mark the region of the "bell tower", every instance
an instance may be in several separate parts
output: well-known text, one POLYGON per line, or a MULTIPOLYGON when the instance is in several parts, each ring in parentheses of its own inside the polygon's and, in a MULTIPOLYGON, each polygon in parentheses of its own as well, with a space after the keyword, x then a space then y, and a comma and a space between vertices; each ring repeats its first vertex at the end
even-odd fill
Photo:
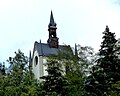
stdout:
POLYGON ((58 48, 59 43, 58 45, 59 42, 58 41, 59 38, 57 36, 56 29, 57 29, 56 25, 57 25, 54 21, 54 19, 52 11, 51 10, 50 22, 48 26, 49 36, 48 40, 47 41, 48 43, 50 48, 58 48))

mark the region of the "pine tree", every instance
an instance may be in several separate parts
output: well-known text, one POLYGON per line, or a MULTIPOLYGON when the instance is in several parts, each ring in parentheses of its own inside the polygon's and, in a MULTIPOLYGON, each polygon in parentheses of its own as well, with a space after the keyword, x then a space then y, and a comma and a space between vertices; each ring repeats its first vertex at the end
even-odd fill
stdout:
POLYGON ((89 92, 98 96, 102 96, 106 95, 108 90, 111 88, 111 84, 112 84, 120 80, 120 60, 117 54, 118 52, 115 47, 116 47, 117 40, 115 38, 115 33, 110 32, 108 26, 106 26, 106 28, 104 32, 102 33, 104 34, 103 38, 103 42, 101 44, 101 49, 99 51, 99 55, 98 53, 99 58, 96 63, 98 63, 94 66, 93 67, 92 74, 89 78, 87 82, 89 82, 89 84, 86 84, 87 91, 89 91, 89 92))
POLYGON ((88 57, 92 55, 93 51, 92 48, 85 46, 87 47, 83 47, 79 46, 78 52, 79 53, 74 55, 71 50, 67 48, 63 50, 65 51, 60 51, 58 55, 54 57, 55 56, 53 56, 49 58, 48 59, 47 65, 46 63, 48 75, 42 77, 43 80, 44 78, 43 85, 43 89, 45 94, 43 95, 56 96, 71 96, 75 95, 76 96, 78 95, 83 96, 83 94, 85 94, 84 86, 84 82, 86 73, 88 73, 88 70, 85 70, 89 67, 88 66, 90 63, 88 59, 88 57))
POLYGON ((49 58, 47 61, 47 65, 46 63, 48 75, 41 77, 41 79, 44 79, 43 86, 43 91, 45 95, 53 96, 57 96, 61 95, 64 96, 64 91, 65 93, 64 88, 64 87, 66 83, 65 79, 63 75, 62 66, 60 62, 54 58, 52 57, 53 58, 49 58))
POLYGON ((117 54, 115 54, 119 51, 115 49, 117 41, 115 38, 115 33, 109 32, 109 29, 106 25, 106 31, 104 32, 105 36, 104 34, 103 39, 104 39, 101 46, 100 52, 99 56, 100 54, 100 59, 98 61, 98 66, 99 64, 100 68, 104 68, 103 69, 107 76, 106 76, 109 80, 109 82, 114 83, 116 83, 119 79, 120 81, 120 60, 117 54))

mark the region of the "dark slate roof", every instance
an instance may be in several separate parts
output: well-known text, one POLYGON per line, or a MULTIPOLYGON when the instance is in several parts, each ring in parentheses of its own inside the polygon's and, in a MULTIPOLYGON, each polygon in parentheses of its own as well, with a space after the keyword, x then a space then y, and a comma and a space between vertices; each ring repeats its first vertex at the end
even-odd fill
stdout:
POLYGON ((40 43, 36 42, 35 41, 34 50, 37 50, 40 57, 41 56, 46 56, 53 55, 51 54, 57 55, 59 51, 62 51, 66 49, 64 48, 69 48, 67 47, 72 48, 70 46, 60 45, 59 44, 58 48, 53 48, 49 47, 49 44, 38 42, 40 43))

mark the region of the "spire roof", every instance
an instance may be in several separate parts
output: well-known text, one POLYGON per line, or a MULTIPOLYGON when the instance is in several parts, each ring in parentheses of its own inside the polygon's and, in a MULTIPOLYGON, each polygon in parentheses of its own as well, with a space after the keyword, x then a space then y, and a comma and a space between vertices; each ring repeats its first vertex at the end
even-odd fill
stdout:
POLYGON ((31 50, 29 53, 29 57, 31 60, 31 50))
POLYGON ((56 29, 56 22, 55 24, 53 14, 51 9, 51 11, 50 22, 48 26, 49 27, 55 27, 56 29))
POLYGON ((33 66, 32 65, 32 61, 31 50, 29 53, 29 67, 33 66))
POLYGON ((75 55, 77 56, 78 55, 77 48, 76 42, 75 44, 75 55))
POLYGON ((107 24, 105 30, 107 32, 109 32, 109 28, 107 24))

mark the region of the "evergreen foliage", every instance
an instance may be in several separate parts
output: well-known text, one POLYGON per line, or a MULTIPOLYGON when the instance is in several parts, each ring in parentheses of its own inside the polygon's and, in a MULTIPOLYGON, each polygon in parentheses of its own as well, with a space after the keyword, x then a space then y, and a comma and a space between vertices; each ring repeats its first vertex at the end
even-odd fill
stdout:
POLYGON ((106 26, 106 28, 104 32, 102 33, 104 34, 103 38, 103 42, 101 44, 101 49, 99 51, 99 55, 98 53, 99 58, 96 63, 97 63, 92 69, 92 73, 88 78, 86 82, 86 89, 90 94, 94 94, 93 96, 95 95, 100 96, 106 96, 108 92, 111 88, 111 84, 113 84, 120 80, 120 59, 117 53, 120 51, 116 48, 117 39, 116 41, 115 37, 115 33, 110 32, 108 26, 106 26))
POLYGON ((0 63, 0 73, 1 75, 5 75, 5 66, 4 62, 2 63, 4 64, 0 63))
MULTIPOLYGON (((58 55, 56 56, 50 56, 48 59, 48 63, 46 64, 47 68, 48 75, 47 76, 43 76, 42 79, 44 79, 43 88, 46 95, 48 95, 52 96, 53 93, 54 95, 55 96, 70 96, 79 95, 81 96, 85 94, 84 85, 86 69, 87 69, 89 64, 90 64, 89 59, 87 58, 89 54, 89 52, 93 52, 91 48, 90 50, 90 47, 82 47, 82 49, 78 51, 79 56, 73 54, 71 50, 72 49, 70 49, 66 47, 65 51, 60 51, 58 55), (87 53, 84 53, 85 52, 87 53)), ((78 47, 81 48, 81 46, 78 47)))
POLYGON ((112 89, 110 90, 109 91, 110 96, 120 96, 120 81, 119 81, 114 84, 112 84, 112 89))
POLYGON ((5 72, 5 68, 4 64, 0 64, 0 96, 19 96, 17 95, 24 96, 119 96, 120 94, 120 43, 120 39, 117 40, 115 37, 115 33, 110 32, 108 26, 106 26, 106 28, 104 32, 103 41, 101 44, 101 47, 98 53, 96 54, 97 58, 94 57, 94 52, 92 48, 87 46, 83 47, 80 45, 76 46, 75 53, 74 55, 73 51, 72 51, 70 46, 66 46, 64 47, 65 49, 58 52, 58 55, 52 55, 48 57, 47 62, 45 65, 47 67, 46 71, 49 74, 40 78, 44 81, 40 82, 34 79, 34 74, 32 73, 32 69, 29 69, 28 62, 28 58, 19 50, 15 53, 15 57, 10 57, 8 61, 11 65, 9 66, 11 66, 7 72, 5 72))
POLYGON ((11 70, 12 71, 10 71, 3 76, 0 76, 0 85, 1 83, 0 90, 0 96, 38 96, 38 95, 40 92, 39 93, 37 92, 38 88, 37 90, 38 85, 36 84, 38 84, 36 80, 35 81, 34 76, 30 68, 30 71, 27 66, 28 60, 26 56, 24 56, 24 55, 19 49, 17 54, 17 52, 15 52, 15 57, 13 58, 9 58, 11 59, 7 61, 9 62, 13 65, 10 66, 12 67, 11 70))
POLYGON ((46 63, 48 75, 42 77, 40 78, 44 79, 43 86, 43 91, 45 95, 54 96, 52 95, 58 96, 58 95, 62 96, 60 95, 64 96, 65 92, 64 87, 66 85, 66 81, 63 75, 62 66, 60 62, 59 64, 59 61, 52 57, 53 58, 49 58, 47 61, 47 65, 46 63))
MULTIPOLYGON (((78 56, 77 55, 73 55, 71 48, 68 48, 67 51, 58 52, 60 53, 56 56, 50 56, 48 59, 46 64, 47 68, 48 75, 47 76, 43 76, 42 79, 44 79, 43 82, 40 82, 34 79, 34 76, 32 72, 32 69, 29 69, 28 65, 28 59, 19 49, 18 52, 15 52, 15 57, 10 57, 8 61, 11 65, 9 66, 12 66, 8 69, 11 69, 7 71, 5 75, 0 74, 0 85, 1 83, 0 90, 0 96, 19 96, 17 95, 24 96, 60 96, 65 96, 78 95, 82 95, 85 93, 84 86, 85 75, 82 67, 85 66, 87 59, 87 57, 85 60, 85 55, 86 53, 83 55, 84 52, 80 53, 82 54, 78 56), (81 58, 78 57, 81 56, 81 58)), ((84 67, 84 69, 86 68, 88 67, 84 67)), ((65 48, 67 48, 66 46, 65 48)), ((87 53, 87 50, 86 51, 87 53)))

